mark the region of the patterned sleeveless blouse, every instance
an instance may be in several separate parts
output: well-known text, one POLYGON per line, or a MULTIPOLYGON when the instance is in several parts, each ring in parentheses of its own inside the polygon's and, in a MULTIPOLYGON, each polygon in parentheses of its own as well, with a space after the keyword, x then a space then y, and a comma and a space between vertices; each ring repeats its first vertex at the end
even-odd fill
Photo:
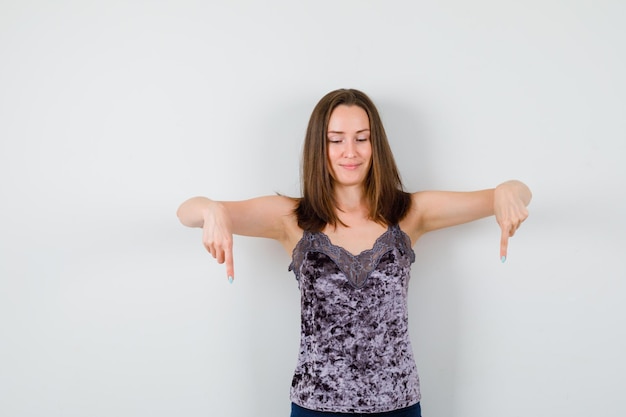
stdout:
POLYGON ((390 411, 410 406, 420 401, 419 380, 410 342, 408 328, 407 294, 411 264, 416 260, 409 237, 395 224, 389 227, 376 241, 372 249, 363 252, 356 256, 341 247, 333 245, 326 234, 306 232, 293 250, 293 260, 288 269, 294 271, 301 293, 301 339, 299 356, 291 387, 291 401, 302 407, 318 411, 348 413, 373 413, 390 411))

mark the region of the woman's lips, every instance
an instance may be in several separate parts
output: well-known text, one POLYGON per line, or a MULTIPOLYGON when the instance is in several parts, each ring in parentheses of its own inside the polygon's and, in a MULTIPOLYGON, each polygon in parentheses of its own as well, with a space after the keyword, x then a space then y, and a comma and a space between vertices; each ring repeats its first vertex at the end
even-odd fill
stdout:
POLYGON ((360 165, 361 164, 341 164, 339 165, 345 169, 349 170, 353 170, 357 169, 360 165))

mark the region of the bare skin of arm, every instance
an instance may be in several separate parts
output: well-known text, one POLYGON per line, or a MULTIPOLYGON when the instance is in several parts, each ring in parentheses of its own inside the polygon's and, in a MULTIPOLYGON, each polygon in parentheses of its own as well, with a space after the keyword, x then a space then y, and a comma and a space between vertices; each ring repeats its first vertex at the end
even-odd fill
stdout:
POLYGON ((528 216, 527 205, 531 202, 532 195, 528 187, 521 182, 513 180, 500 184, 497 188, 470 192, 425 191, 412 194, 413 201, 412 208, 403 221, 401 225, 411 238, 413 243, 424 233, 473 221, 489 216, 494 215, 501 229, 500 255, 503 262, 507 257, 508 239, 513 236, 521 224, 528 216))
MULTIPOLYGON (((184 226, 203 228, 203 244, 206 249, 220 264, 225 263, 228 279, 234 278, 234 267, 232 247, 233 241, 233 234, 274 239, 280 242, 290 255, 303 233, 297 225, 297 221, 293 212, 296 203, 294 199, 282 196, 268 196, 239 201, 214 201, 204 197, 195 197, 183 202, 176 213, 184 226)), ((403 230, 407 232, 414 244, 424 233, 469 222, 489 216, 494 215, 501 228, 500 257, 504 261, 507 255, 508 241, 528 215, 526 207, 530 202, 532 195, 527 186, 519 181, 508 181, 493 189, 469 192, 424 191, 412 194, 412 208, 400 225, 403 230)), ((360 239, 357 228, 345 234, 343 245, 349 248, 352 244, 351 240, 360 239)))
POLYGON ((189 227, 203 228, 203 245, 220 264, 225 263, 227 275, 230 279, 234 278, 234 267, 232 250, 233 234, 274 239, 280 242, 290 254, 303 233, 298 227, 293 211, 296 203, 293 199, 281 196, 266 196, 240 201, 216 201, 203 197, 194 197, 183 202, 177 211, 177 215, 182 224, 189 227))

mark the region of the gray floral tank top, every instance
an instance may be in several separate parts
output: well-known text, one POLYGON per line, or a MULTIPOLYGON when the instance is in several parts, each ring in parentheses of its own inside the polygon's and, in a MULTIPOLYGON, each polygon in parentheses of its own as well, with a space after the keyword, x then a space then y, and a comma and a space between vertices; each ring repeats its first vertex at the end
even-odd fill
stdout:
POLYGON ((395 224, 379 237, 372 248, 355 256, 341 247, 333 245, 326 234, 306 232, 293 250, 293 260, 289 269, 294 271, 301 293, 301 339, 299 356, 291 387, 291 401, 302 407, 318 411, 352 413, 371 413, 391 411, 415 404, 420 400, 419 380, 410 342, 408 328, 407 294, 411 264, 416 260, 409 237, 395 224))

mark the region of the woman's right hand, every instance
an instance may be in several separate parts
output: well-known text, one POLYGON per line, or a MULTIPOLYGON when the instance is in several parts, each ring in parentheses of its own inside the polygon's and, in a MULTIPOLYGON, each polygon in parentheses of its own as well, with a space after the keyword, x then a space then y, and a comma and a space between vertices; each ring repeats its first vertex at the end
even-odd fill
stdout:
POLYGON ((232 224, 230 216, 224 205, 218 202, 212 201, 202 209, 203 224, 202 229, 203 229, 202 242, 207 251, 216 259, 219 264, 225 264, 228 280, 232 283, 234 279, 233 246, 233 241, 232 224))
POLYGON ((220 264, 226 263, 226 270, 230 283, 234 278, 234 273, 232 252, 233 232, 232 215, 222 202, 214 201, 205 197, 193 197, 183 202, 179 207, 177 211, 177 215, 182 224, 189 227, 197 227, 203 229, 202 240, 203 244, 206 249, 220 264))

